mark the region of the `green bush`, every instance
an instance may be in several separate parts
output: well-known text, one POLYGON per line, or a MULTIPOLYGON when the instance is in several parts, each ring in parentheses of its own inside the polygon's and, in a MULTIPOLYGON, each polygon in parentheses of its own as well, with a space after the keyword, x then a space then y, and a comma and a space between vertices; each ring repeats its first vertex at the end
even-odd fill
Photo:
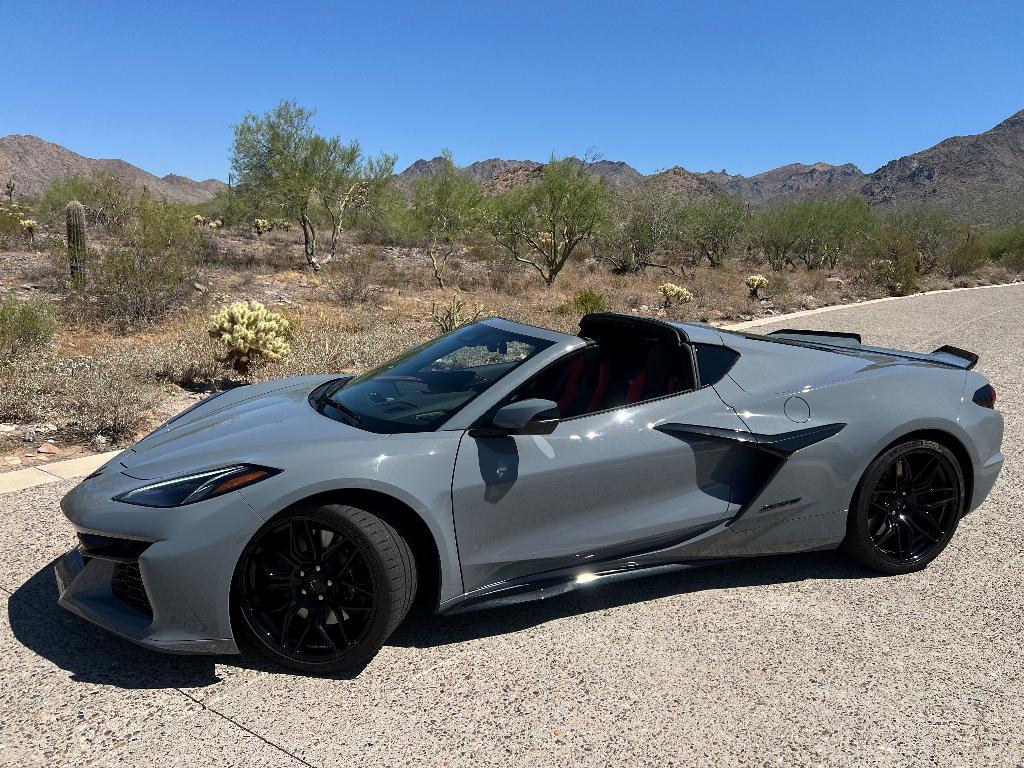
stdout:
POLYGON ((84 279, 76 281, 72 286, 74 304, 81 314, 124 330, 160 320, 173 310, 187 303, 195 291, 192 284, 197 276, 197 263, 205 248, 203 232, 192 224, 191 215, 185 206, 154 201, 144 194, 133 217, 123 224, 120 244, 110 248, 101 255, 92 254, 87 259, 84 279))
POLYGON ((590 313, 607 311, 609 307, 607 300, 600 292, 590 289, 581 289, 571 299, 559 305, 556 312, 561 315, 584 315, 590 313))
POLYGON ((0 303, 0 357, 10 357, 29 351, 40 349, 50 344, 56 331, 57 321, 50 304, 42 299, 30 299, 22 301, 13 296, 9 296, 0 303))

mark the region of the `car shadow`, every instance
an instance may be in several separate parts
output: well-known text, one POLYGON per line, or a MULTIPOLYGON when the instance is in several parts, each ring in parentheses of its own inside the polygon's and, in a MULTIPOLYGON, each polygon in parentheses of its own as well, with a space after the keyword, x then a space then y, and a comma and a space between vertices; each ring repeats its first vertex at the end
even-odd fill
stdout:
MULTIPOLYGON (((876 575, 844 560, 834 552, 756 558, 646 576, 637 575, 627 581, 595 584, 540 600, 478 609, 453 615, 437 616, 428 605, 418 603, 387 644, 400 647, 429 648, 515 632, 558 619, 668 597, 696 592, 817 579, 868 578, 876 575)), ((222 682, 217 665, 229 676, 231 668, 248 668, 271 674, 297 674, 278 666, 251 650, 241 655, 196 656, 160 654, 135 645, 88 623, 58 606, 53 570, 56 559, 36 573, 13 593, 8 602, 8 619, 15 638, 26 648, 70 673, 73 681, 132 689, 202 688, 222 682)), ((338 679, 358 678, 362 668, 343 675, 333 675, 338 679)))

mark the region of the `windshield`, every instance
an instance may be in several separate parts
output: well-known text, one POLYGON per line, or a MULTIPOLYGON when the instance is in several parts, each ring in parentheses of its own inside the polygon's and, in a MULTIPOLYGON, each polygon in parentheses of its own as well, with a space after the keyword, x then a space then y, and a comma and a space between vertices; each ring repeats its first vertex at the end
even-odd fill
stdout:
POLYGON ((519 334, 478 323, 462 328, 412 349, 400 357, 331 390, 314 405, 326 416, 372 432, 383 433, 418 432, 436 429, 460 409, 518 366, 554 342, 519 334))

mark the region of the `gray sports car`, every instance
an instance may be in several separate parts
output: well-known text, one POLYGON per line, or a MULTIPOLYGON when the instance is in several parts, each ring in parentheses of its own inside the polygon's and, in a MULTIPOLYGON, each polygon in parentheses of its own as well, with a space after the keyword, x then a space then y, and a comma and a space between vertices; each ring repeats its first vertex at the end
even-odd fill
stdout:
POLYGON ((864 346, 857 335, 783 330, 766 336, 603 312, 584 317, 576 336, 493 318, 460 328, 359 377, 309 376, 240 387, 206 399, 168 422, 79 484, 61 502, 81 542, 56 565, 61 604, 82 617, 149 648, 175 652, 233 653, 252 645, 285 665, 312 673, 348 670, 368 662, 395 629, 418 594, 443 613, 489 602, 540 596, 649 568, 754 555, 840 548, 869 568, 896 575, 922 568, 947 546, 962 515, 981 505, 1000 471, 1003 424, 992 387, 969 352, 950 347, 923 354, 864 346))

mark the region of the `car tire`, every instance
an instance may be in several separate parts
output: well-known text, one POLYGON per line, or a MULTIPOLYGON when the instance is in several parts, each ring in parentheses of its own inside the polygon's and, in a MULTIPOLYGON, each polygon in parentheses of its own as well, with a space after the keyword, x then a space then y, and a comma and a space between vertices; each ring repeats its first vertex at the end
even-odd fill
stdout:
POLYGON ((848 517, 847 530, 841 549, 860 564, 885 574, 901 574, 922 570, 943 551, 952 538, 964 510, 965 484, 961 467, 955 455, 945 445, 929 440, 909 440, 893 446, 874 459, 865 472, 856 490, 848 517))
POLYGON ((236 569, 233 593, 238 627, 252 646, 276 662, 303 673, 322 674, 351 672, 360 669, 373 658, 408 613, 417 591, 416 559, 408 543, 394 526, 368 509, 341 504, 328 504, 294 509, 272 519, 258 531, 244 551, 236 569))

